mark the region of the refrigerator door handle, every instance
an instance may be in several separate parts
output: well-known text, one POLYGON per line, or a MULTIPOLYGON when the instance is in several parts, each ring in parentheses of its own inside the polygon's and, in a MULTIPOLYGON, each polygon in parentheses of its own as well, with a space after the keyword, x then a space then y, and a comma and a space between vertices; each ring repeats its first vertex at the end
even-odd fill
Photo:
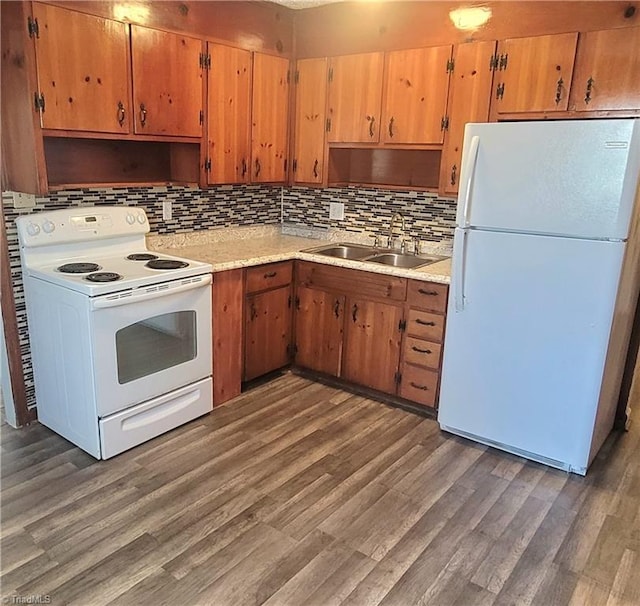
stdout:
POLYGON ((464 296, 464 291, 466 264, 466 251, 468 231, 461 231, 458 238, 454 238, 453 254, 456 264, 452 278, 452 283, 454 302, 454 308, 456 312, 463 312, 465 304, 464 296))
POLYGON ((463 199, 463 209, 461 227, 468 227, 470 223, 471 197, 473 182, 475 174, 480 140, 480 136, 476 135, 471 138, 468 156, 465 160, 469 164, 470 168, 467 172, 467 178, 465 181, 463 199))

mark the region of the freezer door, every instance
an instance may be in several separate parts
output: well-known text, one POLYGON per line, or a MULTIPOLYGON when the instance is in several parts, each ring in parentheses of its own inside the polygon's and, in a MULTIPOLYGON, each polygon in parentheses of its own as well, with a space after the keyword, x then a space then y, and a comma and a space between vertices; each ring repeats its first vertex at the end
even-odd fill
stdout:
POLYGON ((458 229, 455 234, 452 283, 448 309, 438 421, 443 426, 516 449, 567 463, 575 469, 586 469, 625 244, 621 243, 458 229))
POLYGON ((586 120, 484 124, 468 124, 465 130, 457 225, 512 231, 604 239, 626 239, 640 168, 640 121, 632 119, 586 120))

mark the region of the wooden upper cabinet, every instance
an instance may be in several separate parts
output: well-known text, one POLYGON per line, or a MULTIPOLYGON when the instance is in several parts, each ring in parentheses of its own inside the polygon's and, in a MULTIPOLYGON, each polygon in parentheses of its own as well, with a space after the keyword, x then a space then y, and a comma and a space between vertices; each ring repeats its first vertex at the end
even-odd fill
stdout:
POLYGON ((441 163, 440 191, 445 194, 457 194, 461 164, 464 129, 468 122, 488 122, 493 75, 493 71, 491 67, 496 45, 494 41, 460 44, 455 51, 454 69, 451 81, 448 110, 448 128, 441 163))
POLYGON ((498 65, 494 80, 494 89, 493 102, 497 113, 509 113, 559 111, 567 110, 578 35, 577 33, 562 34, 503 40, 498 43, 498 65))
POLYGON ((289 63, 287 59, 255 52, 254 56, 253 71, 252 120, 252 152, 251 181, 256 182, 278 182, 286 180, 289 85, 289 63))
POLYGON ((296 91, 294 152, 293 157, 293 178, 295 182, 304 183, 321 183, 323 179, 325 130, 326 118, 327 58, 299 60, 296 65, 295 81, 296 91))
POLYGON ((75 130, 114 133, 130 133, 130 123, 128 36, 128 26, 123 23, 43 4, 33 3, 33 15, 39 26, 39 35, 35 39, 39 91, 44 101, 44 109, 41 113, 42 127, 48 129, 75 130))
POLYGON ((203 108, 202 89, 202 73, 201 58, 203 47, 201 40, 177 34, 131 25, 131 36, 135 133, 140 134, 197 137, 202 136, 201 113, 203 108))
POLYGON ((386 54, 386 68, 384 102, 381 138, 384 143, 415 144, 442 144, 444 135, 444 124, 449 86, 451 46, 434 47, 390 52, 386 54))
POLYGON ((331 57, 329 67, 328 138, 329 142, 367 143, 379 141, 381 113, 384 53, 372 53, 331 57))
POLYGON ((208 51, 213 69, 208 71, 208 158, 211 163, 211 169, 207 173, 208 184, 233 183, 246 183, 249 179, 250 147, 250 102, 251 80, 251 52, 218 44, 209 44, 208 51))
POLYGON ((640 27, 633 27, 599 31, 580 33, 570 104, 570 108, 579 111, 608 110, 625 110, 638 109, 640 105, 640 27))

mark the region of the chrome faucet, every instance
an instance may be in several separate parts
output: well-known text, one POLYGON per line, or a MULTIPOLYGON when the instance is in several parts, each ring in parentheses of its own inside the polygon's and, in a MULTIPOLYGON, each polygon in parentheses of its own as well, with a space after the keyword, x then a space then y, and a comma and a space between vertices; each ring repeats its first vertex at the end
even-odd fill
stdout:
POLYGON ((400 218, 401 222, 401 227, 402 233, 404 236, 405 226, 405 218, 401 213, 397 212, 392 215, 389 229, 388 240, 389 240, 388 244, 390 248, 394 248, 393 242, 394 240, 393 235, 393 231, 396 219, 400 218))

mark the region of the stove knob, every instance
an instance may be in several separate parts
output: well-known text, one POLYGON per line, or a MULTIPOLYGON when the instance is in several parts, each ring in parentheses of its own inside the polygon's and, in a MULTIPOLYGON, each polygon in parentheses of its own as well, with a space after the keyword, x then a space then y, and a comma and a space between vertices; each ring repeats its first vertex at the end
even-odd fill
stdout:
POLYGON ((28 235, 35 236, 39 234, 40 232, 40 228, 37 224, 33 223, 29 223, 27 227, 27 231, 28 235))
POLYGON ((146 222, 146 218, 144 214, 142 213, 138 215, 137 219, 140 224, 144 224, 146 222))
POLYGON ((44 232, 48 233, 52 233, 55 229, 55 225, 52 221, 46 220, 43 224, 42 228, 44 232))
POLYGON ((135 222, 135 216, 132 214, 127 214, 126 219, 127 223, 131 225, 133 225, 135 222))

